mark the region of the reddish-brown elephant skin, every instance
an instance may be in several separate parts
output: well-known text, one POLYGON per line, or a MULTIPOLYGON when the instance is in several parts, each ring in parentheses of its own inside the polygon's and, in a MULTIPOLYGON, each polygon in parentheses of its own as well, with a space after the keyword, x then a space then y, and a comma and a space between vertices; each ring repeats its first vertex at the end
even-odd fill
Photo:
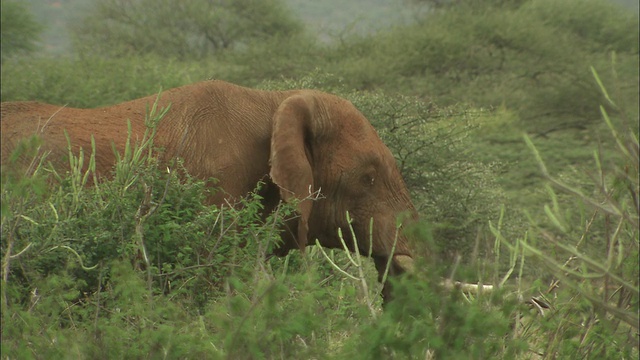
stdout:
MULTIPOLYGON (((394 158, 367 119, 348 101, 337 96, 313 90, 261 91, 212 80, 163 91, 158 106, 170 106, 170 110, 158 125, 154 143, 161 151, 159 157, 162 164, 171 164, 176 157, 182 157, 186 171, 202 179, 217 178, 220 189, 212 200, 216 205, 234 201, 252 191, 259 181, 266 181, 265 208, 272 209, 282 200, 299 199, 298 207, 299 217, 289 222, 283 232, 283 244, 277 252, 280 256, 295 248, 301 249, 318 239, 324 247, 342 248, 338 235, 338 227, 346 237, 347 244, 353 245, 345 214, 349 210, 361 254, 369 252, 369 237, 373 239, 372 256, 381 277, 397 234, 396 218, 403 213, 407 219, 416 219, 416 213, 394 158), (373 235, 368 231, 373 217, 373 235)), ((68 149, 64 131, 69 134, 75 154, 81 146, 86 154, 91 148, 91 135, 96 139, 96 172, 100 177, 111 174, 115 160, 112 145, 122 154, 127 136, 127 120, 131 120, 132 140, 141 139, 145 130, 145 113, 158 96, 152 96, 98 109, 80 109, 34 102, 2 102, 1 108, 2 163, 6 164, 8 156, 19 140, 37 133, 43 140, 40 151, 52 151, 47 159, 57 166, 64 167, 68 149)), ((390 274, 402 273, 412 262, 407 238, 399 232, 390 274)), ((382 297, 389 296, 386 285, 382 297)))

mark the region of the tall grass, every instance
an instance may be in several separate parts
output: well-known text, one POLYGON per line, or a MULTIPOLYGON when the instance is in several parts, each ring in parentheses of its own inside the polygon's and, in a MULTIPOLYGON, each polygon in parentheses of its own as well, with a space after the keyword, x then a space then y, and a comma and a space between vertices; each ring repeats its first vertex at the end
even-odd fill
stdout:
MULTIPOLYGON (((525 140, 537 160, 543 175, 547 180, 550 203, 544 207, 546 221, 532 221, 527 241, 503 242, 513 251, 521 246, 524 255, 545 268, 547 276, 533 283, 532 288, 540 291, 541 303, 551 305, 542 321, 523 324, 522 335, 532 346, 532 350, 543 358, 634 358, 638 356, 639 267, 638 148, 638 132, 628 125, 635 122, 631 118, 616 125, 609 116, 605 108, 601 107, 602 117, 615 140, 614 150, 617 154, 606 160, 600 151, 594 151, 594 169, 590 173, 590 187, 578 186, 570 179, 559 178, 549 172, 542 157, 530 139, 525 136, 525 140), (567 196, 571 201, 558 202, 560 194, 567 196)), ((594 69, 593 74, 610 105, 615 106, 594 69)))

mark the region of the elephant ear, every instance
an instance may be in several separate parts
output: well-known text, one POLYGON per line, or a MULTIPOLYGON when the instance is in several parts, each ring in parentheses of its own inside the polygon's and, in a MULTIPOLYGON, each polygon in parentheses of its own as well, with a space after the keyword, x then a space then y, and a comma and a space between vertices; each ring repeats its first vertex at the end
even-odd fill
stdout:
POLYGON ((297 207, 300 216, 298 221, 297 236, 297 245, 302 251, 307 244, 307 238, 309 227, 308 223, 313 204, 311 197, 314 192, 313 173, 309 150, 305 145, 310 143, 308 137, 312 132, 312 123, 314 99, 310 96, 294 95, 281 103, 273 118, 271 143, 270 162, 271 166, 270 175, 271 179, 279 188, 281 198, 286 202, 299 201, 297 207))

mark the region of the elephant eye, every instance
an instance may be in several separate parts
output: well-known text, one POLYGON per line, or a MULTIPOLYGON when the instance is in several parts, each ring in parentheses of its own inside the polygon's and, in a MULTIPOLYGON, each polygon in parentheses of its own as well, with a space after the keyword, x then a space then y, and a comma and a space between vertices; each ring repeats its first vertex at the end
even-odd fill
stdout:
POLYGON ((373 176, 366 174, 367 175, 363 175, 361 180, 364 186, 372 187, 375 183, 375 179, 373 176))

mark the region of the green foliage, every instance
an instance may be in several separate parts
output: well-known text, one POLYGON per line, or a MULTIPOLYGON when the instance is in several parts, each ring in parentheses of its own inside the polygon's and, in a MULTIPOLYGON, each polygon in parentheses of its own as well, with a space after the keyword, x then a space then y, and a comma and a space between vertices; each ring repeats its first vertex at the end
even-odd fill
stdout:
POLYGON ((246 46, 231 52, 225 52, 220 58, 221 63, 234 64, 225 72, 221 74, 224 79, 249 86, 255 86, 265 80, 282 80, 283 78, 294 79, 304 76, 317 66, 318 60, 324 58, 326 49, 314 38, 310 35, 305 33, 287 35, 256 41, 252 41, 246 46))
POLYGON ((522 10, 530 12, 540 19, 546 19, 547 24, 556 28, 561 31, 569 32, 573 38, 580 40, 593 51, 601 52, 606 51, 613 51, 621 53, 639 54, 638 31, 632 31, 638 28, 638 16, 631 11, 615 6, 607 2, 597 0, 579 1, 568 1, 558 2, 547 0, 538 0, 527 3, 522 10))
POLYGON ((494 299, 483 297, 467 300, 460 292, 447 290, 437 287, 438 279, 421 271, 416 278, 404 278, 393 284, 398 296, 385 310, 378 320, 360 328, 345 347, 346 357, 357 359, 409 359, 434 357, 440 359, 479 358, 512 358, 526 349, 526 343, 509 335, 512 312, 515 308, 515 303, 498 300, 501 295, 496 294, 494 299))
POLYGON ((228 358, 272 358, 307 357, 322 351, 322 340, 315 340, 315 334, 321 335, 333 320, 328 318, 318 318, 324 311, 321 301, 326 294, 325 290, 317 286, 317 282, 321 280, 312 272, 297 275, 273 277, 256 269, 255 279, 251 284, 239 282, 239 278, 233 279, 234 292, 212 305, 208 312, 208 319, 222 334, 222 347, 228 358))
MULTIPOLYGON (((638 201, 639 186, 638 177, 638 130, 613 124, 605 108, 601 107, 602 115, 615 140, 612 145, 618 153, 620 161, 606 159, 601 151, 594 153, 595 169, 590 173, 589 187, 576 183, 574 179, 554 176, 548 170, 538 150, 528 137, 526 141, 539 164, 542 173, 551 185, 547 189, 551 202, 543 207, 547 219, 531 223, 531 242, 523 244, 526 256, 545 268, 551 283, 544 295, 554 294, 555 299, 547 317, 539 323, 528 324, 526 334, 546 358, 564 357, 577 358, 632 358, 637 356, 638 306, 640 300, 638 255, 639 218, 638 201), (538 338, 547 329, 553 329, 553 334, 546 339, 538 338), (565 193, 570 202, 558 202, 561 193, 565 193), (544 250, 552 248, 553 252, 544 250)), ((594 72, 595 79, 601 84, 598 75, 594 72)), ((608 98, 606 90, 602 88, 604 95, 608 98)))
POLYGON ((358 38, 344 42, 336 51, 343 59, 336 61, 336 72, 345 77, 348 86, 360 88, 381 88, 434 98, 437 103, 443 105, 462 102, 484 107, 505 105, 517 112, 525 128, 539 131, 570 126, 583 126, 597 119, 598 109, 592 105, 599 102, 601 95, 594 87, 588 72, 589 66, 593 65, 598 69, 609 67, 611 51, 615 51, 617 60, 616 68, 617 74, 607 75, 607 82, 617 79, 627 79, 621 95, 632 109, 637 103, 637 93, 638 19, 614 5, 599 1, 530 1, 517 1, 511 6, 494 6, 489 2, 472 2, 474 6, 455 6, 429 14, 418 24, 398 28, 374 37, 358 38))
POLYGON ((204 79, 213 74, 202 64, 192 62, 188 63, 151 56, 125 59, 108 59, 91 56, 74 59, 65 58, 53 59, 34 59, 17 62, 11 61, 4 63, 1 70, 3 79, 1 90, 2 101, 35 100, 74 107, 94 107, 110 105, 158 93, 159 90, 172 88, 204 79))
POLYGON ((264 40, 274 37, 287 37, 301 31, 302 27, 291 15, 288 10, 279 0, 259 1, 255 0, 213 1, 200 0, 187 2, 138 0, 124 2, 116 0, 96 2, 93 9, 73 29, 77 48, 82 52, 86 49, 103 56, 124 56, 153 54, 176 59, 204 59, 225 49, 248 44, 247 42, 264 40))
MULTIPOLYGON (((504 106, 516 114, 523 129, 541 134, 566 129, 582 129, 595 123, 600 111, 592 105, 603 100, 587 70, 591 65, 600 71, 604 84, 615 91, 622 110, 637 112, 638 94, 638 17, 602 0, 576 1, 519 0, 515 1, 464 1, 458 5, 419 15, 421 21, 369 36, 344 36, 334 43, 322 44, 297 26, 288 26, 290 15, 277 15, 285 10, 277 3, 252 1, 207 3, 217 11, 202 11, 197 2, 190 5, 169 3, 144 8, 144 1, 129 2, 121 7, 114 7, 118 2, 100 2, 107 12, 120 19, 130 12, 135 13, 136 24, 122 24, 105 16, 87 19, 86 23, 120 30, 134 41, 153 44, 127 44, 124 50, 106 40, 91 40, 92 51, 77 52, 84 61, 60 64, 69 70, 52 72, 45 63, 15 64, 16 68, 4 69, 3 96, 5 100, 42 98, 50 88, 69 94, 67 102, 93 95, 98 88, 109 96, 123 94, 119 101, 156 92, 160 84, 165 88, 213 77, 251 86, 265 80, 278 80, 284 77, 297 78, 316 68, 340 76, 347 88, 371 89, 428 97, 441 106, 463 103, 485 108, 504 106), (194 29, 200 23, 221 25, 201 26, 202 31, 229 31, 243 35, 248 25, 242 22, 252 23, 256 34, 237 40, 239 45, 210 57, 210 48, 195 40, 204 35, 194 29), (85 56, 89 53, 101 56, 99 46, 136 56, 115 62, 85 56), (119 80, 95 84, 92 79, 101 79, 100 72, 119 80), (132 82, 135 77, 144 78, 142 86, 132 82), (134 36, 140 30, 145 36, 134 36), (83 82, 88 86, 76 89, 83 82), (281 30, 275 25, 284 24, 281 30)), ((84 29, 81 34, 92 37, 92 32, 84 29)), ((120 41, 119 36, 109 36, 114 41, 120 41)))
POLYGON ((2 26, 0 33, 0 43, 2 44, 1 61, 3 62, 9 58, 21 54, 28 54, 34 52, 37 48, 36 44, 43 29, 42 25, 35 21, 32 15, 24 5, 23 3, 9 0, 2 0, 0 3, 0 13, 2 26))

